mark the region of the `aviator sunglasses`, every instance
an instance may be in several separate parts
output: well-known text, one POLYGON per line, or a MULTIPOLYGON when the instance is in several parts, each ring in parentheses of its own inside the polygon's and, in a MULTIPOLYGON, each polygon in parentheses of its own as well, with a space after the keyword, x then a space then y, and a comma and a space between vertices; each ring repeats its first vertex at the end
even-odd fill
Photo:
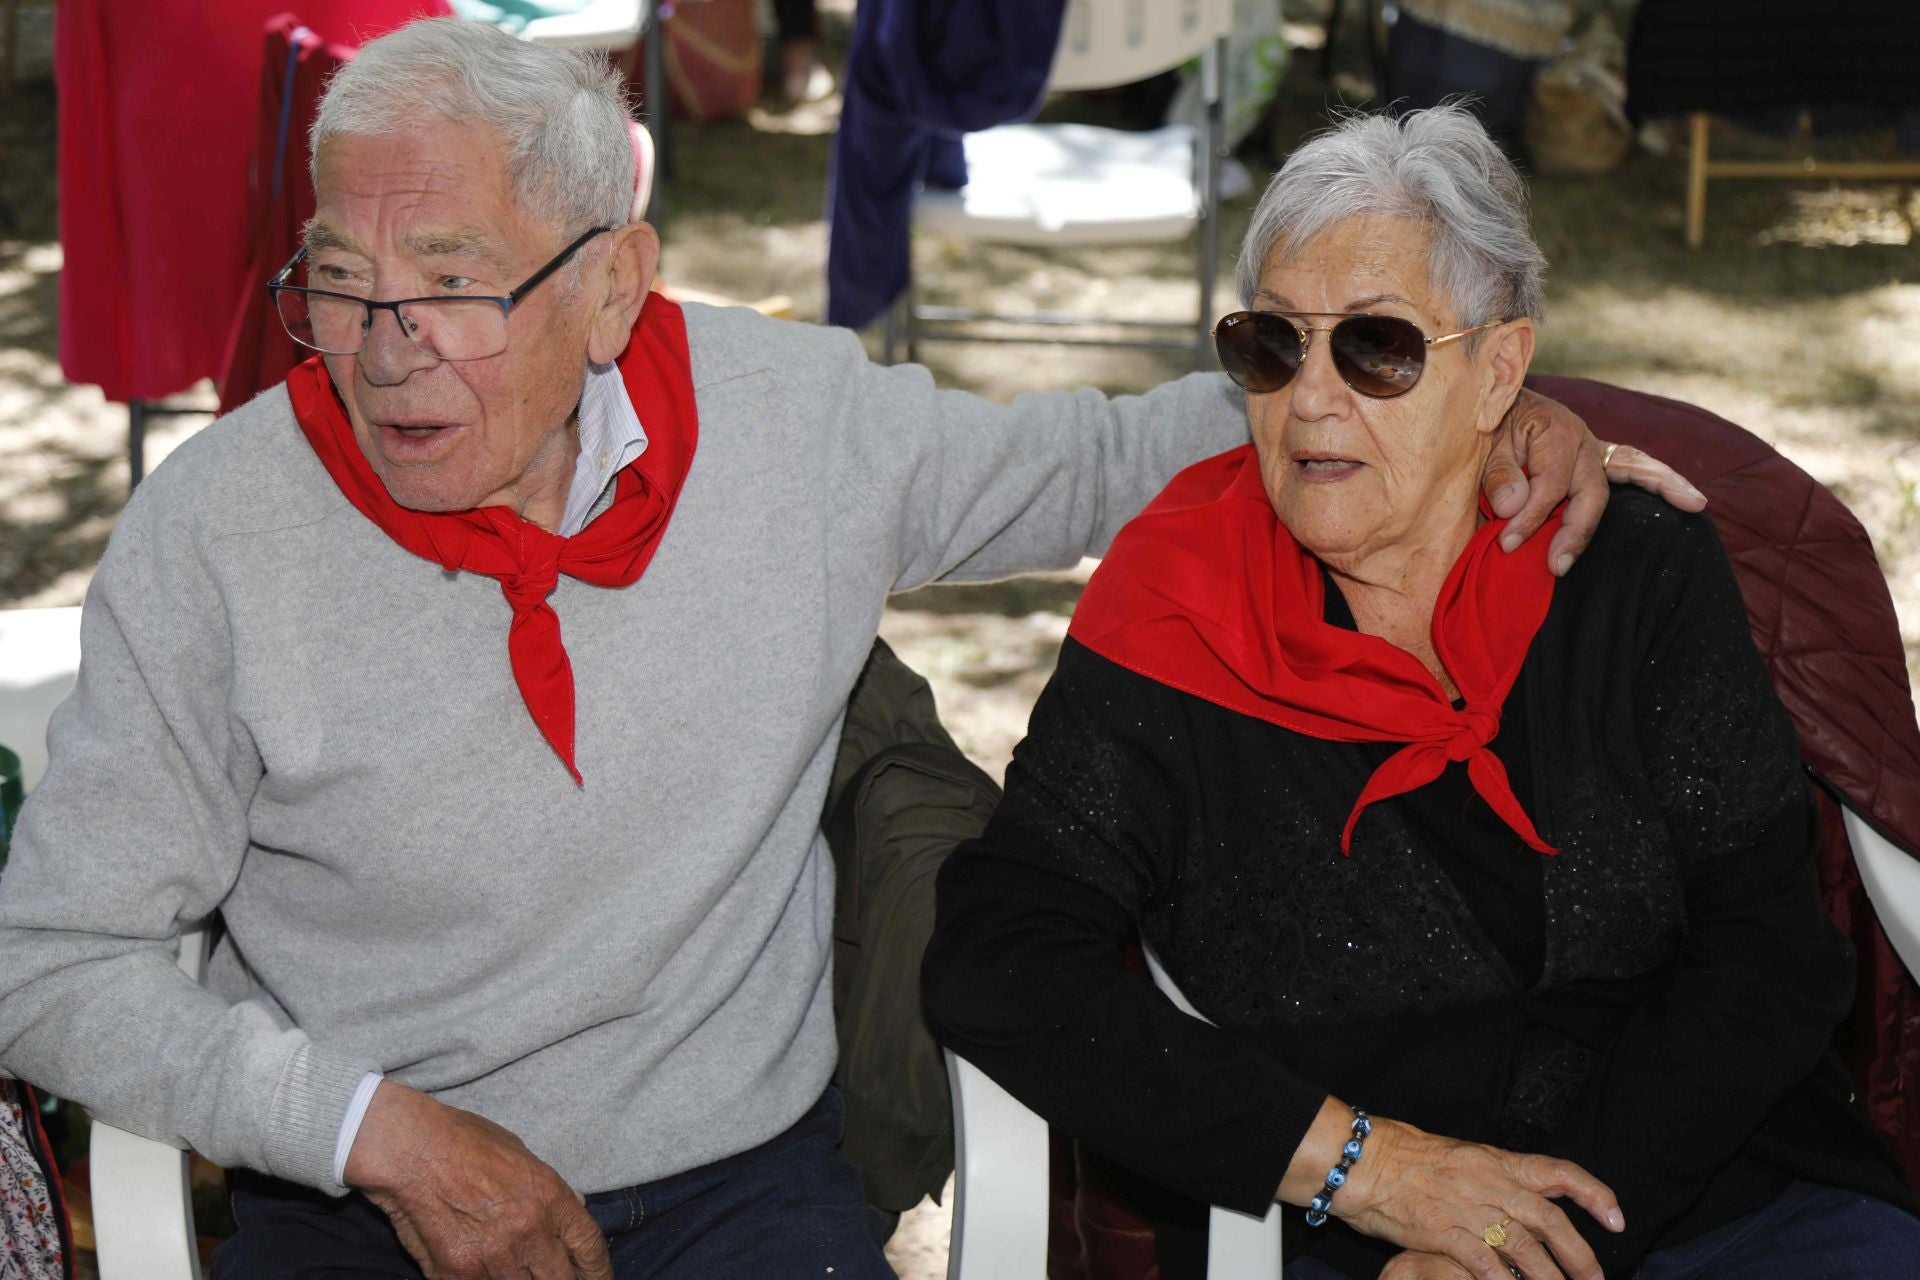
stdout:
POLYGON ((1428 339, 1412 321, 1386 315, 1300 312, 1238 311, 1221 318, 1213 333, 1221 366, 1233 381, 1253 394, 1282 390, 1295 377, 1307 356, 1312 334, 1325 332, 1334 366, 1349 389, 1372 398, 1392 398, 1413 389, 1424 369, 1428 350, 1502 323, 1497 321, 1428 339), (1297 319, 1329 319, 1343 317, 1329 327, 1294 323, 1297 319))

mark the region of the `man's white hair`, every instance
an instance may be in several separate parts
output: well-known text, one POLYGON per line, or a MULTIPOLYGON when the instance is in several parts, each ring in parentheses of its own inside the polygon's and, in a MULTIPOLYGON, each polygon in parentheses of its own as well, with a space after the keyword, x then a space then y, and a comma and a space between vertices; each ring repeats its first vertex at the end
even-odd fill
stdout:
POLYGON ((621 76, 598 54, 555 50, 519 40, 487 24, 444 18, 419 20, 367 44, 330 79, 310 133, 315 179, 322 143, 337 135, 388 136, 417 128, 424 113, 491 126, 504 137, 507 173, 524 211, 569 237, 595 226, 625 226, 634 201, 635 178, 626 95, 621 76))
POLYGON ((1237 265, 1237 282, 1243 302, 1250 306, 1268 256, 1279 245, 1288 260, 1298 255, 1318 236, 1346 218, 1367 214, 1403 217, 1424 225, 1429 235, 1428 262, 1431 283, 1451 306, 1461 328, 1525 317, 1541 319, 1546 259, 1529 232, 1528 194, 1524 180, 1471 111, 1457 103, 1447 103, 1398 117, 1352 114, 1296 149, 1272 180, 1254 212, 1237 265))

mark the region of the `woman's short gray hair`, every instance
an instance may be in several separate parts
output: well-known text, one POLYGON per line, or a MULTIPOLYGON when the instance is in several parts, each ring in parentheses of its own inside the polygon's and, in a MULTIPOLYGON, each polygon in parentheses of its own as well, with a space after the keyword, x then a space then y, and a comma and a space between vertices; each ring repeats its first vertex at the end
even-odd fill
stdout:
POLYGON ((507 172, 525 212, 565 234, 628 223, 634 200, 635 176, 625 89, 620 75, 596 54, 556 50, 522 41, 487 24, 450 19, 418 20, 364 46, 331 78, 311 129, 311 148, 316 178, 320 145, 335 135, 392 135, 417 127, 424 112, 460 122, 477 121, 497 129, 505 139, 507 172))
POLYGON ((1242 301, 1250 306, 1268 256, 1279 245, 1289 259, 1299 254, 1314 238, 1349 217, 1372 214, 1407 218, 1425 225, 1429 234, 1428 265, 1432 284, 1454 309, 1454 320, 1462 327, 1542 315, 1545 258, 1530 234, 1527 189, 1519 173, 1470 110, 1453 102, 1399 116, 1351 115, 1297 148, 1272 180, 1255 209, 1236 269, 1242 301))

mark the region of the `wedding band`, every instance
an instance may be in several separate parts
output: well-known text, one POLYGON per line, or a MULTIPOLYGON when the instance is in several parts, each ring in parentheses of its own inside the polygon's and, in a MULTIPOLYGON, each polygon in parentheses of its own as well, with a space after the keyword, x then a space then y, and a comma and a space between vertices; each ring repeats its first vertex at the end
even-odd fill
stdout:
POLYGON ((1621 447, 1618 442, 1608 443, 1603 453, 1602 462, 1603 471, 1610 465, 1616 451, 1621 447))
POLYGON ((1481 1234, 1484 1243, 1494 1250, 1504 1249, 1509 1241, 1509 1233, 1507 1228, 1512 1218, 1507 1218, 1485 1228, 1481 1234))

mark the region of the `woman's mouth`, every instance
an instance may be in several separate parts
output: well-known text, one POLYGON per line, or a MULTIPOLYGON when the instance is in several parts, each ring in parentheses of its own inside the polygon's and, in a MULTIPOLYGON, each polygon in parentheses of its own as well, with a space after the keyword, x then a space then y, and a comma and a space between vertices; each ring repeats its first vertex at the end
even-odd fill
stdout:
POLYGON ((1300 456, 1293 459, 1296 470, 1304 480, 1311 482, 1335 482, 1346 479, 1358 473, 1365 464, 1353 459, 1329 455, 1317 456, 1300 456))

